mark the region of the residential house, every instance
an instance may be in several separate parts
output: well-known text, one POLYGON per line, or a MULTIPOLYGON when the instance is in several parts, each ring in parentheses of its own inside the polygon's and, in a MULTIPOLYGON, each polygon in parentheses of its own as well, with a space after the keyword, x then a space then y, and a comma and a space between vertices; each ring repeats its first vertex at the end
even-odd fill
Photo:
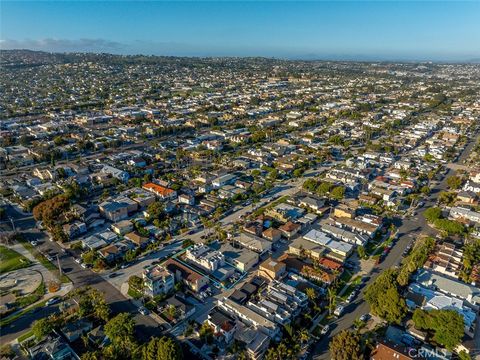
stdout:
POLYGON ((263 277, 269 280, 269 281, 273 280, 277 280, 284 276, 286 272, 286 267, 284 263, 278 261, 271 258, 269 258, 262 262, 259 266, 258 275, 263 277))
POLYGON ((70 343, 75 341, 79 339, 83 335, 90 331, 93 327, 92 323, 84 319, 80 319, 73 322, 69 322, 61 328, 61 332, 70 343))
POLYGON ((195 313, 196 309, 193 305, 187 302, 184 297, 179 294, 175 294, 174 296, 168 298, 165 302, 165 308, 169 307, 173 307, 175 310, 175 321, 183 320, 189 318, 195 313))
POLYGON ((276 243, 281 238, 282 234, 282 232, 276 228, 270 227, 262 232, 262 237, 272 242, 272 243, 276 243))
POLYGON ((70 224, 65 224, 62 226, 63 232, 67 235, 69 239, 72 239, 78 236, 87 232, 87 227, 85 223, 78 221, 76 221, 70 224))
POLYGON ((168 271, 174 275, 176 281, 185 283, 190 289, 196 292, 200 291, 203 287, 207 286, 209 281, 208 278, 192 270, 178 261, 170 257, 163 265, 168 271))
POLYGON ((147 246, 149 242, 149 238, 147 237, 142 236, 136 232, 130 232, 125 235, 125 238, 133 243, 138 247, 143 248, 147 246))
POLYGON ((134 227, 132 222, 129 220, 122 220, 111 225, 111 229, 117 234, 121 236, 122 236, 132 231, 134 227))
POLYGON ((248 249, 252 250, 260 254, 264 253, 271 250, 272 246, 271 242, 267 240, 254 235, 242 232, 233 238, 233 241, 248 249))
POLYGON ((466 301, 473 308, 477 310, 480 309, 480 289, 477 287, 446 276, 432 271, 428 269, 420 269, 415 278, 416 282, 424 287, 439 291, 445 294, 453 296, 466 301))
POLYGON ((70 346, 59 336, 50 335, 43 340, 31 347, 27 349, 28 354, 31 359, 41 360, 45 359, 58 360, 80 360, 80 358, 70 346))
POLYGON ((142 188, 153 193, 158 197, 163 200, 173 200, 177 198, 177 193, 176 191, 160 185, 153 183, 148 183, 142 186, 142 188))
POLYGON ((101 173, 104 173, 110 175, 115 178, 123 182, 127 182, 129 180, 129 176, 128 172, 118 169, 109 165, 105 165, 101 170, 101 173))
POLYGON ((268 319, 254 311, 245 306, 239 304, 232 300, 225 297, 218 300, 218 306, 223 310, 229 314, 237 318, 242 322, 247 325, 253 326, 257 331, 259 331, 273 339, 277 338, 280 333, 280 328, 275 322, 268 319))
POLYGON ((220 339, 227 344, 228 344, 233 340, 237 327, 235 319, 217 306, 212 309, 208 315, 207 322, 213 329, 214 335, 218 339, 220 339))
POLYGON ((146 295, 152 297, 159 295, 165 295, 173 291, 175 283, 174 275, 167 270, 163 265, 157 265, 152 267, 148 268, 143 271, 144 289, 146 295))
POLYGON ((404 347, 397 345, 389 345, 385 343, 379 343, 375 348, 372 353, 370 357, 371 360, 410 360, 416 357, 409 357, 408 353, 404 347))
POLYGON ((298 233, 301 229, 301 225, 290 221, 289 221, 279 227, 279 229, 284 236, 288 239, 290 239, 298 233))

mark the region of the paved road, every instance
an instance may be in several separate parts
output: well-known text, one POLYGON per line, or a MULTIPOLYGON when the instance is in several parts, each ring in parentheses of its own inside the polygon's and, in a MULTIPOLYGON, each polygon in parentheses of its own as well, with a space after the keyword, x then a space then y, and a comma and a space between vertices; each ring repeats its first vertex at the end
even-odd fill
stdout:
POLYGON ((102 275, 103 278, 118 289, 120 289, 123 283, 128 282, 129 277, 133 275, 141 276, 144 269, 152 265, 153 262, 163 258, 169 257, 174 254, 178 252, 182 249, 182 241, 176 241, 156 251, 154 251, 142 257, 137 259, 134 264, 125 269, 121 269, 114 271, 110 271, 103 274, 102 275))
MULTIPOLYGON (((361 290, 355 301, 350 304, 346 307, 344 315, 329 324, 331 329, 329 334, 320 339, 316 344, 311 356, 317 360, 326 360, 331 358, 328 350, 328 346, 330 339, 341 331, 352 327, 354 321, 362 315, 370 312, 368 304, 363 300, 365 288, 374 281, 377 276, 386 269, 396 266, 401 262, 404 251, 411 241, 413 241, 421 234, 436 235, 435 230, 428 226, 422 214, 427 208, 435 206, 438 196, 440 192, 447 189, 446 179, 455 172, 449 169, 438 184, 432 187, 431 194, 423 207, 419 209, 414 217, 403 219, 398 229, 399 239, 382 263, 375 267, 370 275, 366 284, 361 290)), ((478 134, 474 140, 470 141, 455 162, 462 163, 466 158, 474 146, 479 136, 478 134)))
MULTIPOLYGON (((88 269, 84 269, 74 262, 73 257, 66 255, 62 255, 61 248, 57 243, 49 241, 47 236, 43 232, 39 231, 35 228, 35 221, 31 216, 18 213, 12 206, 7 206, 6 214, 14 219, 17 230, 21 230, 28 241, 35 240, 39 243, 38 248, 42 253, 48 253, 53 256, 59 253, 61 266, 64 271, 72 281, 75 288, 86 286, 92 286, 105 294, 106 301, 108 302, 114 314, 122 312, 129 312, 135 315, 137 335, 144 340, 154 335, 160 335, 161 331, 156 321, 148 316, 144 316, 138 313, 137 307, 118 290, 101 276, 88 269)), ((1 329, 0 343, 7 343, 12 341, 28 329, 34 321, 52 313, 58 310, 58 306, 50 306, 41 311, 23 316, 9 326, 1 329)))

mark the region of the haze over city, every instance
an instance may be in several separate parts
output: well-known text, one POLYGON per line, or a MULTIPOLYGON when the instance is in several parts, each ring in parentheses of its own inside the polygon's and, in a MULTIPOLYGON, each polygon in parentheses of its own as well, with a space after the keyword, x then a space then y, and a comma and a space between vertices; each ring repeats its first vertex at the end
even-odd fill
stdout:
POLYGON ((11 360, 461 360, 480 360, 480 2, 314 1, 219 1, 215 2, 107 1, 2 1, 0 11, 0 358, 11 360))
POLYGON ((216 2, 198 1, 103 2, 99 1, 2 1, 0 46, 4 49, 25 49, 67 52, 71 51, 180 56, 259 56, 301 59, 394 60, 421 60, 468 61, 480 58, 480 24, 478 20, 480 5, 479 1, 427 1, 423 2, 409 1, 400 2, 392 1, 265 1, 220 1, 216 2))

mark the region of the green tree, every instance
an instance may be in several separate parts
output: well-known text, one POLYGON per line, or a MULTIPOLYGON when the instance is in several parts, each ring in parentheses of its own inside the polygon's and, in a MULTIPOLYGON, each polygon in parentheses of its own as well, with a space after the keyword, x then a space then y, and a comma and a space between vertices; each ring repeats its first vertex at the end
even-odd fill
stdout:
POLYGON ((64 145, 65 141, 62 136, 56 136, 53 140, 55 145, 58 146, 64 145))
POLYGON ((464 321, 462 316, 454 310, 428 310, 416 309, 413 315, 413 320, 416 328, 433 332, 433 340, 438 343, 444 346, 449 350, 453 350, 457 345, 461 343, 464 333, 464 321))
POLYGON ((32 331, 34 335, 37 339, 41 339, 52 332, 53 330, 53 325, 49 318, 43 318, 34 322, 32 327, 32 331))
POLYGON ((441 230, 445 233, 449 235, 459 235, 464 233, 465 231, 465 227, 460 223, 456 221, 447 219, 436 219, 434 223, 435 227, 441 230))
POLYGON ((128 282, 129 286, 133 288, 138 291, 142 291, 144 286, 143 279, 140 277, 136 275, 133 275, 129 277, 128 282))
POLYGON ((428 186, 423 186, 420 190, 421 193, 425 195, 429 195, 431 190, 428 186))
POLYGON ((202 325, 199 330, 199 335, 202 340, 210 344, 213 340, 213 330, 211 326, 205 321, 202 325))
POLYGON ((459 359, 462 360, 472 360, 471 356, 464 350, 463 350, 458 353, 458 355, 459 359))
POLYGON ((424 211, 423 215, 428 222, 431 223, 440 218, 441 218, 442 214, 442 210, 440 208, 436 207, 431 207, 433 208, 429 208, 424 211))
POLYGON ((360 336, 350 331, 346 330, 343 330, 338 334, 330 341, 329 346, 330 353, 333 360, 356 360, 365 359, 362 351, 360 336))
POLYGON ((97 253, 93 250, 89 250, 91 251, 86 252, 82 255, 82 259, 85 264, 93 264, 96 258, 97 258, 97 253))
POLYGON ((410 255, 402 260, 402 265, 397 276, 397 280, 400 286, 404 286, 408 285, 409 280, 412 273, 419 269, 424 264, 427 259, 429 255, 433 250, 435 246, 435 239, 431 237, 425 237, 425 238, 418 240, 413 250, 410 255))
POLYGON ((303 172, 303 170, 301 169, 295 169, 292 173, 293 177, 298 178, 301 176, 302 176, 303 172))
POLYGON ((104 296, 101 292, 96 289, 91 288, 87 288, 80 294, 78 302, 79 306, 78 312, 79 316, 84 317, 92 315, 96 318, 100 320, 107 321, 110 314, 110 310, 104 296))
POLYGON ((384 319, 390 323, 395 323, 399 324, 407 312, 405 301, 400 295, 398 290, 397 275, 396 271, 392 269, 388 269, 379 275, 372 284, 368 286, 365 292, 365 300, 369 303, 372 313, 384 319))
POLYGON ((449 205, 453 204, 457 196, 455 192, 449 192, 443 191, 439 193, 438 200, 439 203, 449 205))
POLYGON ((366 253, 365 248, 361 245, 360 244, 357 248, 357 252, 360 259, 364 259, 366 257, 366 253))
POLYGON ((315 291, 312 287, 309 287, 305 289, 305 293, 309 300, 313 302, 317 297, 317 295, 315 291))
POLYGON ((112 342, 113 344, 124 345, 134 342, 134 329, 135 323, 133 317, 128 313, 120 313, 105 324, 105 333, 112 342))
POLYGON ((183 359, 183 355, 182 351, 180 347, 173 339, 166 337, 153 338, 146 344, 142 347, 141 356, 141 360, 179 360, 183 359))
POLYGON ((155 201, 148 206, 147 211, 148 214, 150 219, 163 219, 165 215, 165 208, 162 202, 155 201))
POLYGON ((455 175, 450 177, 447 180, 447 184, 451 189, 456 190, 460 188, 463 182, 461 177, 455 175))
POLYGON ((338 186, 334 188, 333 189, 331 192, 331 197, 336 200, 340 200, 344 198, 345 192, 345 188, 341 186, 338 186))

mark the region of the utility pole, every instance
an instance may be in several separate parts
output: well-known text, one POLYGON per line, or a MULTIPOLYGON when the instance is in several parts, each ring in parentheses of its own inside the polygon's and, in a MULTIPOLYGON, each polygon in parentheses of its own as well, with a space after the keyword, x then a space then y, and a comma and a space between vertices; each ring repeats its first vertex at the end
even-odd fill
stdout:
POLYGON ((59 270, 60 278, 63 275, 61 266, 58 254, 56 255, 57 261, 57 265, 59 270))
POLYGON ((12 229, 15 233, 16 231, 15 223, 13 219, 13 218, 9 216, 9 219, 11 223, 12 229))

